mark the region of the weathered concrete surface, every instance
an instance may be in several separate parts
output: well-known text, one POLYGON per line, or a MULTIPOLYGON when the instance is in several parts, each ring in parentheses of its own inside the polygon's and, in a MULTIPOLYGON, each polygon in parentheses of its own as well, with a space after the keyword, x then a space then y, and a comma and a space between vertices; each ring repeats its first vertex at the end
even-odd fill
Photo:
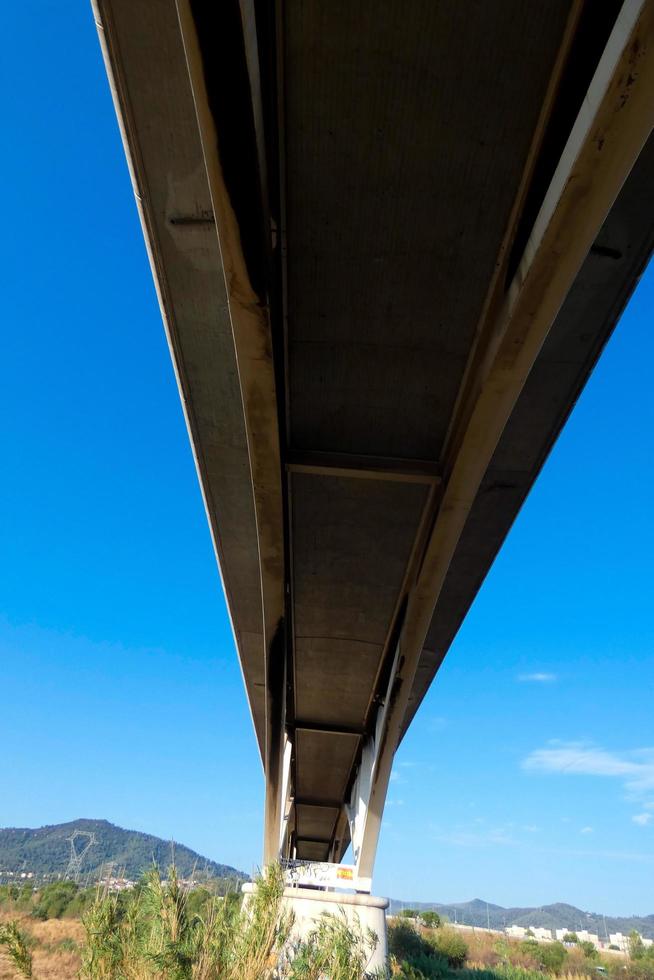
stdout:
MULTIPOLYGON (((284 890, 283 906, 294 915, 294 926, 291 941, 305 938, 324 914, 339 917, 344 917, 353 928, 365 936, 370 929, 376 937, 376 942, 368 946, 369 954, 367 971, 371 972, 386 966, 388 955, 386 913, 389 903, 388 899, 369 895, 331 892, 299 887, 289 887, 284 890)), ((241 887, 246 900, 253 893, 255 886, 251 883, 246 883, 241 887)))
MULTIPOLYGON (((96 0, 98 19, 221 570, 268 785, 268 824, 281 813, 278 761, 284 729, 292 742, 290 839, 299 858, 339 859, 350 837, 345 806, 381 709, 392 703, 392 726, 379 743, 385 761, 374 778, 388 779, 390 761, 612 330, 653 246, 654 141, 647 139, 651 107, 643 81, 651 70, 653 0, 583 4, 577 0, 460 3, 286 0, 277 19, 265 4, 187 0, 96 0), (573 150, 582 154, 562 188, 554 180, 578 118, 595 112, 596 127, 573 150), (536 232, 540 209, 554 195, 561 206, 551 215, 556 241, 536 232), (606 59, 610 41, 618 58, 615 78, 606 59), (515 299, 520 312, 509 324, 501 319, 515 299)), ((374 811, 380 819, 385 791, 381 785, 374 811)))

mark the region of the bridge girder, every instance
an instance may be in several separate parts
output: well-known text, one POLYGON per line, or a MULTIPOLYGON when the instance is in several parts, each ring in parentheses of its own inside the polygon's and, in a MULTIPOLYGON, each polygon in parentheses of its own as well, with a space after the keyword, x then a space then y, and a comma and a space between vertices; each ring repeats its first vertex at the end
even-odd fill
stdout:
MULTIPOLYGON (((216 518, 216 499, 226 490, 205 460, 213 444, 203 431, 212 403, 203 386, 200 344, 192 350, 182 334, 196 337, 202 332, 175 321, 176 304, 188 318, 189 285, 180 291, 187 306, 175 298, 168 267, 176 257, 162 258, 162 220, 148 192, 148 175, 162 182, 155 154, 141 153, 146 106, 137 120, 139 75, 133 52, 125 57, 133 13, 126 0, 95 0, 96 15, 170 341, 235 630, 263 758, 265 779, 264 861, 310 853, 338 862, 351 840, 359 881, 371 879, 394 754, 424 692, 421 670, 430 678, 439 666, 429 635, 449 574, 489 470, 534 367, 586 260, 654 126, 654 3, 650 0, 624 0, 523 242, 521 236, 530 193, 585 8, 581 0, 572 1, 490 279, 438 459, 292 445, 288 432, 288 257, 284 193, 282 4, 226 3, 218 7, 195 0, 176 0, 176 17, 145 17, 144 38, 153 30, 166 31, 167 53, 187 88, 181 119, 187 124, 192 99, 206 185, 198 178, 204 204, 190 217, 177 210, 164 216, 177 235, 197 226, 213 276, 223 276, 234 363, 241 404, 245 444, 228 477, 241 488, 246 457, 256 536, 260 629, 253 600, 244 612, 230 584, 230 572, 253 547, 230 538, 232 510, 222 522, 216 518), (372 680, 359 715, 340 720, 298 709, 295 613, 293 480, 325 479, 335 490, 361 482, 415 492, 412 538, 399 565, 385 633, 370 669, 372 680), (298 774, 298 754, 318 761, 328 748, 348 777, 333 781, 332 793, 315 791, 320 774, 304 785, 298 774), (317 810, 327 815, 328 831, 312 831, 317 810), (210 241, 211 235, 218 237, 219 263, 210 241)), ((650 231, 640 239, 608 314, 614 322, 652 245, 650 231)), ((342 661, 351 640, 336 629, 325 649, 343 647, 342 661)), ((584 382, 600 348, 583 362, 584 382)), ((575 398, 575 382, 571 385, 562 419, 575 398)), ((319 644, 309 652, 314 664, 323 652, 319 644)), ((232 446, 220 458, 231 461, 232 446)))

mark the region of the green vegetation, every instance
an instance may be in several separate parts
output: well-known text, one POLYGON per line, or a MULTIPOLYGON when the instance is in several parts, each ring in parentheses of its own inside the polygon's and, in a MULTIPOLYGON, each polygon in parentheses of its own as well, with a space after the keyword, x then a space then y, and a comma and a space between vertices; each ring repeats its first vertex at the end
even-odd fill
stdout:
POLYGON ((654 980, 654 946, 645 947, 640 937, 636 931, 632 931, 629 937, 629 954, 630 958, 629 975, 628 980, 654 980))
POLYGON ((436 912, 432 910, 428 910, 420 913, 420 920, 423 925, 428 928, 439 928, 442 924, 441 916, 436 912))
MULTIPOLYGON (((165 880, 155 868, 147 872, 133 889, 112 893, 102 889, 84 890, 69 882, 55 882, 37 890, 30 885, 0 887, 0 960, 14 969, 13 975, 0 970, 0 976, 33 977, 38 980, 145 980, 363 980, 371 977, 367 964, 377 938, 340 913, 324 916, 301 941, 293 937, 293 919, 282 903, 283 881, 280 869, 272 867, 258 883, 255 893, 243 904, 239 888, 222 897, 213 883, 191 890, 173 867, 165 880)), ((463 932, 442 923, 439 914, 425 911, 413 917, 401 916, 389 923, 389 960, 387 977, 409 980, 598 980, 600 974, 611 980, 654 980, 654 948, 646 947, 635 932, 631 937, 630 957, 602 957, 590 943, 539 943, 533 938, 521 942, 482 931, 463 932)))
POLYGON ((439 978, 443 980, 455 971, 457 977, 468 956, 468 947, 462 936, 452 929, 438 927, 433 930, 421 932, 407 922, 399 921, 389 927, 389 953, 392 961, 400 972, 395 975, 415 980, 419 978, 439 978))
POLYGON ((28 978, 32 978, 32 957, 25 937, 15 921, 0 925, 0 949, 5 951, 10 961, 20 975, 28 978))
POLYGON ((557 974, 561 972, 562 968, 568 957, 568 952, 561 942, 543 943, 539 943, 534 939, 523 941, 520 945, 520 949, 525 953, 532 958, 534 962, 545 970, 550 973, 557 974))
POLYGON ((432 934, 422 934, 410 924, 400 920, 388 927, 388 943, 393 975, 408 980, 445 980, 449 971, 449 964, 446 958, 437 951, 432 934))
POLYGON ((343 915, 324 915, 303 941, 291 942, 292 916, 282 906, 283 878, 279 869, 271 868, 258 882, 253 897, 245 904, 206 893, 196 900, 196 911, 192 912, 188 894, 182 887, 173 868, 164 883, 156 869, 149 872, 131 896, 100 896, 83 917, 87 940, 82 952, 81 977, 90 980, 269 980, 363 980, 370 951, 376 943, 376 936, 348 923, 343 915))
POLYGON ((50 883, 34 895, 32 914, 35 918, 44 920, 66 916, 79 916, 93 900, 93 889, 81 890, 72 881, 50 883))
POLYGON ((581 941, 578 945, 581 950, 583 951, 584 955, 587 959, 594 960, 599 959, 599 952, 591 941, 581 941))
POLYGON ((66 917, 78 917, 94 900, 97 889, 81 889, 75 883, 68 881, 52 882, 40 889, 36 889, 31 885, 24 885, 20 887, 13 885, 0 886, 0 911, 6 910, 11 913, 21 912, 28 913, 36 919, 45 920, 66 917))
POLYGON ((591 944, 579 941, 569 949, 557 942, 540 943, 533 939, 520 942, 504 936, 497 936, 484 932, 465 932, 465 941, 459 931, 445 927, 432 930, 417 927, 411 922, 398 918, 389 926, 389 945, 392 976, 409 980, 518 980, 555 980, 560 977, 566 980, 598 980, 600 975, 616 980, 654 980, 654 948, 646 947, 633 936, 632 957, 629 961, 618 957, 601 958, 600 953, 591 944))
POLYGON ((85 876, 89 871, 97 875, 103 866, 111 863, 128 878, 135 880, 154 864, 164 868, 174 861, 181 878, 187 878, 198 872, 213 877, 243 881, 247 876, 233 868, 205 859, 191 849, 151 835, 123 829, 103 820, 80 819, 72 822, 35 829, 17 828, 0 829, 0 869, 32 872, 36 877, 50 876, 63 873, 68 862, 71 847, 67 839, 76 830, 95 834, 97 841, 89 850, 81 870, 85 876))
POLYGON ((435 949, 437 955, 445 959, 451 969, 460 969, 466 961, 468 954, 468 946, 461 934, 452 929, 442 928, 435 933, 431 941, 435 949))
MULTIPOLYGON (((464 923, 469 926, 497 929, 501 931, 509 923, 526 928, 541 926, 552 930, 561 929, 568 930, 571 923, 583 922, 587 929, 600 935, 619 932, 628 936, 631 930, 636 930, 644 937, 654 939, 654 916, 606 916, 587 912, 569 904, 557 903, 539 907, 507 908, 478 899, 467 902, 454 904, 410 903, 416 915, 428 909, 438 913, 444 921, 464 923)), ((391 901, 391 913, 400 915, 400 904, 396 901, 391 901)))

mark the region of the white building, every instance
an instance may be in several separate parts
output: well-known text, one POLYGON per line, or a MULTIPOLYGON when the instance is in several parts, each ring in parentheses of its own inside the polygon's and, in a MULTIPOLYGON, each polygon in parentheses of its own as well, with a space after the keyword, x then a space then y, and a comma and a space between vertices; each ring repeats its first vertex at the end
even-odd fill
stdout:
MULTIPOLYGON (((628 953, 630 946, 630 940, 628 935, 625 935, 618 931, 617 933, 609 935, 609 941, 611 945, 616 946, 623 952, 628 953)), ((636 933, 645 947, 650 947, 654 945, 654 941, 650 939, 644 938, 638 933, 636 933)))
POLYGON ((552 930, 542 927, 522 927, 515 925, 511 925, 504 930, 509 937, 518 939, 533 938, 540 942, 548 942, 552 941, 552 930))
POLYGON ((561 942, 563 942, 566 935, 574 934, 579 942, 591 942, 598 950, 601 946, 601 943, 598 934, 592 933, 584 929, 565 928, 565 929, 556 929, 556 939, 561 942))

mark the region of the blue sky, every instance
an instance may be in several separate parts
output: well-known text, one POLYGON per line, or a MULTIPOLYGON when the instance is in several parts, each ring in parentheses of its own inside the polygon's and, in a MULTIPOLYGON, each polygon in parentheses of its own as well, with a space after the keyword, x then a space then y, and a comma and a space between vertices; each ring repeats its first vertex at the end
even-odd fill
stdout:
MULTIPOLYGON (((4 318, 0 425, 2 429, 0 645, 0 826, 36 826, 90 815, 181 841, 209 856, 249 870, 261 857, 261 771, 197 482, 90 9, 82 5, 27 1, 5 10, 7 45, 2 65, 7 149, 4 155, 5 225, 2 248, 4 318)), ((653 406, 651 392, 653 271, 646 275, 494 567, 397 756, 377 864, 375 890, 398 898, 457 902, 478 896, 503 904, 540 904, 560 900, 605 913, 654 913, 654 713, 652 709, 654 665, 650 559, 654 546, 651 509, 653 406)))

